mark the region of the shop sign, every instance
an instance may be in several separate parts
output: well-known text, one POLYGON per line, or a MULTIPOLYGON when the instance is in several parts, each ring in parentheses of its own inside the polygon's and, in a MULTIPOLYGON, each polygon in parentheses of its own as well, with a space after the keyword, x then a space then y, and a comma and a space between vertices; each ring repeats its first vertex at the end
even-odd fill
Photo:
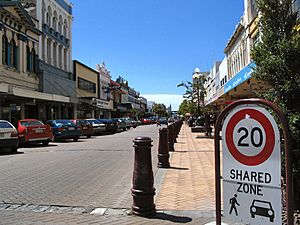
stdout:
POLYGON ((228 92, 250 78, 251 78, 252 74, 252 69, 255 65, 254 63, 250 63, 245 67, 238 73, 233 77, 226 83, 225 82, 224 89, 224 94, 228 92))

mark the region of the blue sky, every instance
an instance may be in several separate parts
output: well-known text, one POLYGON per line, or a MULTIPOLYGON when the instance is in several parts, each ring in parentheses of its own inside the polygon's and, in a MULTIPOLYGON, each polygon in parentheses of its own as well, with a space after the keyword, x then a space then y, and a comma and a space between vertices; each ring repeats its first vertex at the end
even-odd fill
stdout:
POLYGON ((223 50, 243 13, 243 0, 229 0, 223 1, 215 0, 94 0, 71 0, 74 5, 73 12, 74 19, 73 24, 73 58, 93 68, 104 60, 114 80, 120 75, 128 81, 130 86, 134 88, 150 100, 168 105, 172 104, 173 109, 177 109, 185 89, 176 87, 182 81, 190 80, 195 67, 199 67, 201 71, 208 71, 216 60, 221 60, 224 56, 223 50))

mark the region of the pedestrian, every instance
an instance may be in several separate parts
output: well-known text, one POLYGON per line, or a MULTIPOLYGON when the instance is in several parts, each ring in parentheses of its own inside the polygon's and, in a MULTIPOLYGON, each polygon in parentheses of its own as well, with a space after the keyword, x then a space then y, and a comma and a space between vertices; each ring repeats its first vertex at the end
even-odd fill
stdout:
POLYGON ((161 126, 161 124, 158 118, 156 122, 158 128, 158 126, 161 126))

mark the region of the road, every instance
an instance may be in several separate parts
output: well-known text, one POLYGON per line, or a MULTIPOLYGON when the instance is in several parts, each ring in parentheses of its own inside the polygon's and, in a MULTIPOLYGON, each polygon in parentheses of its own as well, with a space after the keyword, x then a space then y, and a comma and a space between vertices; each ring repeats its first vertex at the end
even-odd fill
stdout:
POLYGON ((45 147, 38 145, 24 147, 19 149, 17 154, 0 154, 0 203, 42 205, 91 208, 130 208, 132 203, 132 198, 131 194, 134 152, 132 140, 138 136, 148 136, 153 140, 152 155, 153 170, 156 175, 158 131, 158 128, 154 125, 140 126, 137 128, 111 135, 96 136, 90 139, 81 139, 77 142, 68 141, 62 142, 52 142, 49 146, 45 147))

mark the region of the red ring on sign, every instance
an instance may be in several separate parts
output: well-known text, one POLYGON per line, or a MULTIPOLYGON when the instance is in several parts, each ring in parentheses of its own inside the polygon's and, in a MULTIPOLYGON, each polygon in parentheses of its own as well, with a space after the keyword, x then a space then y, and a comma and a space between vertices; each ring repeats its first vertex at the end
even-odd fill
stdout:
POLYGON ((257 110, 253 109, 245 109, 239 111, 231 117, 228 123, 226 130, 226 144, 231 154, 236 160, 245 165, 250 166, 255 166, 260 164, 264 162, 269 158, 273 151, 275 143, 275 135, 273 127, 271 123, 267 117, 261 112, 257 110), (264 147, 260 153, 254 156, 248 156, 241 153, 236 147, 233 140, 233 133, 234 129, 238 122, 245 118, 246 114, 250 115, 250 119, 254 119, 260 123, 263 127, 265 131, 266 137, 266 142, 264 147))

